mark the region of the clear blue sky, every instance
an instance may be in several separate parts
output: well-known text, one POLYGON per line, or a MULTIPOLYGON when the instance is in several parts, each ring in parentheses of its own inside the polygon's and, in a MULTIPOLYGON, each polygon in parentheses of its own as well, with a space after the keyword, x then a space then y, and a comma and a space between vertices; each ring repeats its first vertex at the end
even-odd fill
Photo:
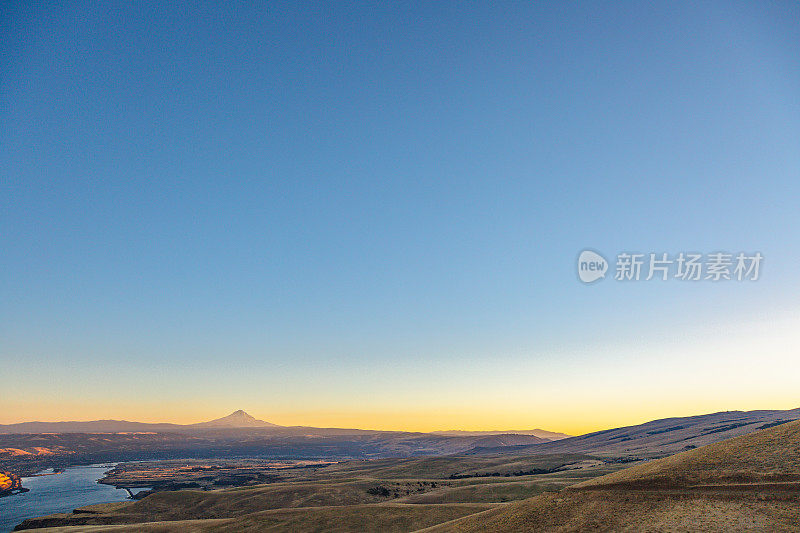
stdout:
MULTIPOLYGON (((1 420, 114 417, 190 420, 240 407, 279 423, 373 424, 383 416, 404 427, 491 426, 490 417, 470 404, 515 406, 502 424, 558 426, 545 415, 558 395, 596 398, 560 414, 573 420, 551 429, 589 428, 619 404, 600 401, 612 368, 626 367, 686 336, 696 339, 674 351, 695 349, 717 333, 796 318, 800 241, 800 3, 746 2, 429 3, 163 3, 132 5, 100 2, 8 3, 0 13, 0 361, 10 381, 1 420), (584 287, 576 279, 575 258, 587 246, 604 252, 759 251, 765 256, 761 280, 754 283, 602 283, 584 287), (447 408, 450 418, 421 421, 419 413, 447 408)), ((787 407, 800 382, 769 385, 773 395, 741 399, 753 376, 745 369, 709 400, 696 385, 671 406, 667 389, 649 405, 677 412, 720 408, 787 407)), ((799 364, 760 353, 778 374, 800 375, 799 364)), ((626 383, 660 385, 654 366, 631 372, 626 383)), ((648 415, 636 412, 608 424, 648 415)))

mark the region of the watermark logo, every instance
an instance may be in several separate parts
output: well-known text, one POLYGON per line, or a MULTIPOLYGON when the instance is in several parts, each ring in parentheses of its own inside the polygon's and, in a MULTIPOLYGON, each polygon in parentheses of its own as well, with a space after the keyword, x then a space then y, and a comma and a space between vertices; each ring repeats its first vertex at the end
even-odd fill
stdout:
POLYGON ((591 250, 585 250, 580 253, 578 260, 578 275, 580 280, 585 283, 591 283, 596 281, 605 277, 605 274, 608 269, 608 263, 604 257, 597 253, 591 250))
MULTIPOLYGON (((644 253, 622 252, 617 254, 613 278, 617 281, 647 281, 654 280, 667 281, 673 279, 684 281, 755 281, 759 280, 763 257, 759 251, 749 254, 742 252, 737 253, 715 252, 706 254, 690 252, 682 252, 672 255, 665 252, 655 253, 644 253)), ((578 261, 578 278, 585 283, 591 283, 603 278, 610 265, 601 254, 587 249, 580 253, 578 261)))

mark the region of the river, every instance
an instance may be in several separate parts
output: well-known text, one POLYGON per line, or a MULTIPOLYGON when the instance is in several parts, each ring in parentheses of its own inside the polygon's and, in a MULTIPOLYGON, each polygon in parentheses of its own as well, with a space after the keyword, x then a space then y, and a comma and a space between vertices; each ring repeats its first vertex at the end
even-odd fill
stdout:
POLYGON ((0 533, 12 531, 14 527, 25 519, 56 513, 70 512, 76 508, 93 504, 124 501, 129 498, 127 491, 107 485, 96 483, 109 470, 115 465, 99 465, 79 466, 66 469, 63 473, 22 478, 22 486, 31 491, 0 498, 0 533))

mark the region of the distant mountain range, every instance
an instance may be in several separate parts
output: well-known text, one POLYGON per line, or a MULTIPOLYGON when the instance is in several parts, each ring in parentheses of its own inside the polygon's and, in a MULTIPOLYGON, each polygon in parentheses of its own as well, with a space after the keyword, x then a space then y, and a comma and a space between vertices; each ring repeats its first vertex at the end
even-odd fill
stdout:
POLYGON ((147 423, 116 420, 47 422, 35 421, 4 425, 0 424, 0 434, 33 433, 116 433, 139 432, 181 432, 208 429, 263 428, 278 428, 282 427, 272 423, 256 419, 242 410, 238 410, 227 416, 206 422, 185 425, 166 423, 147 423))
POLYGON ((565 434, 538 429, 498 431, 438 431, 429 433, 292 426, 281 426, 255 418, 242 410, 235 411, 227 416, 206 422, 191 424, 147 423, 113 420, 58 422, 27 422, 0 426, 0 434, 147 433, 198 435, 214 439, 223 438, 237 440, 255 438, 300 449, 300 443, 321 443, 320 437, 355 443, 360 447, 378 445, 380 455, 393 455, 453 453, 487 454, 598 453, 616 456, 625 455, 661 456, 701 446, 789 421, 800 419, 800 408, 792 410, 732 411, 686 417, 657 420, 638 425, 601 431, 574 437, 565 434))
POLYGON ((32 422, 0 426, 0 470, 28 473, 66 464, 84 464, 170 458, 261 457, 292 459, 323 458, 337 460, 459 455, 500 457, 565 454, 574 455, 589 455, 627 462, 661 457, 800 419, 800 409, 785 411, 736 411, 651 421, 644 424, 601 431, 585 435, 551 440, 534 434, 450 431, 443 434, 293 426, 285 427, 258 420, 242 411, 208 422, 187 425, 171 424, 152 424, 107 420, 88 422, 32 422))
MULTIPOLYGON (((414 432, 367 430, 329 428, 318 428, 302 426, 281 426, 255 418, 242 410, 237 410, 229 415, 210 421, 192 424, 148 423, 114 420, 49 422, 27 422, 4 425, 0 424, 0 434, 63 433, 138 433, 150 432, 163 433, 207 431, 220 430, 264 430, 285 435, 314 435, 389 434, 414 434, 414 432)), ((433 432, 428 434, 443 437, 479 437, 482 443, 499 445, 503 443, 532 444, 570 437, 564 434, 537 429, 513 431, 460 431, 456 430, 433 432), (525 438, 509 439, 510 435, 521 436, 525 438)))
POLYGON ((486 436, 499 435, 530 435, 551 441, 563 439, 571 437, 571 435, 538 429, 530 430, 513 430, 491 431, 472 431, 458 430, 436 431, 430 433, 437 435, 466 437, 486 436))
POLYGON ((65 422, 28 422, 0 426, 0 469, 29 473, 64 464, 83 464, 179 457, 183 458, 236 457, 310 458, 358 459, 441 455, 464 453, 475 448, 522 446, 552 442, 548 439, 529 434, 439 435, 428 433, 292 426, 280 426, 255 418, 240 409, 227 416, 206 422, 191 424, 156 424, 111 420, 65 422))

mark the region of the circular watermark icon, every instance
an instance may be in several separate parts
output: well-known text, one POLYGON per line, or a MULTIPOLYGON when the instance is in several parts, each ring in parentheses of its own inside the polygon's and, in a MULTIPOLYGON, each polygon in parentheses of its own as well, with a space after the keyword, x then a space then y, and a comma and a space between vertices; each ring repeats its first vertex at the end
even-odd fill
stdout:
POLYGON ((592 283, 604 278, 608 268, 608 262, 602 255, 592 250, 587 250, 582 251, 579 255, 578 260, 578 278, 584 283, 592 283))

